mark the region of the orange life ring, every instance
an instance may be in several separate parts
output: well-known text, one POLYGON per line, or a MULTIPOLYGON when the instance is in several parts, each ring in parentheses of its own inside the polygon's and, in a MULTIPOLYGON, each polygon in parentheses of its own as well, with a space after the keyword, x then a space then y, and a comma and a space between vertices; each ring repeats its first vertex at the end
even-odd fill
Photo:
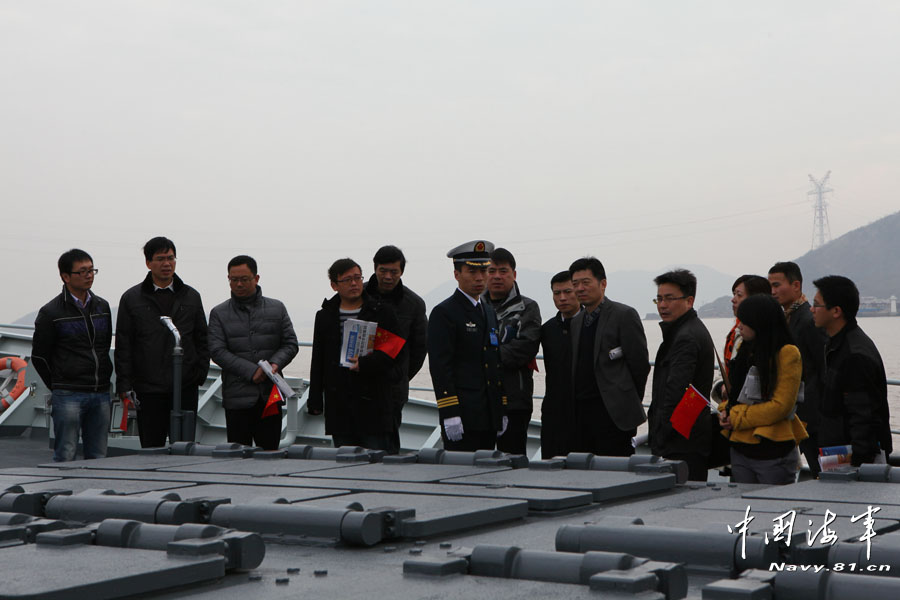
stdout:
POLYGON ((27 362, 19 357, 0 357, 0 374, 4 371, 10 371, 16 375, 16 381, 11 391, 7 392, 4 386, 0 386, 0 413, 4 412, 13 403, 19 398, 26 388, 25 381, 27 362))

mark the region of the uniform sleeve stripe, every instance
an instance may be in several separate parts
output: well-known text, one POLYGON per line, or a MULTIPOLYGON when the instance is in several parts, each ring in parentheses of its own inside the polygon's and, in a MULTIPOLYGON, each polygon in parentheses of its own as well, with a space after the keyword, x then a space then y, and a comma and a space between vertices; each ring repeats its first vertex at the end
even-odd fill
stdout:
POLYGON ((438 408, 444 408, 457 405, 459 404, 458 397, 456 396, 449 396, 451 397, 442 398, 437 400, 437 404, 438 408))
POLYGON ((507 398, 506 396, 502 396, 502 403, 503 405, 507 405, 508 403, 507 398))

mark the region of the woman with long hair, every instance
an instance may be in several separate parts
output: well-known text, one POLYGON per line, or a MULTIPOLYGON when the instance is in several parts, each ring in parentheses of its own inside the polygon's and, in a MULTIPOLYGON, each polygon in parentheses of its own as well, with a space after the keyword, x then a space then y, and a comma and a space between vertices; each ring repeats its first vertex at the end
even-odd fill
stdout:
POLYGON ((756 295, 742 300, 737 310, 738 328, 745 343, 750 342, 749 348, 745 348, 748 368, 740 388, 732 387, 732 398, 720 404, 719 420, 731 443, 732 481, 739 483, 785 484, 794 482, 799 463, 798 443, 808 436, 803 424, 795 415, 795 408, 802 377, 802 363, 799 350, 792 342, 782 308, 772 296, 756 295))

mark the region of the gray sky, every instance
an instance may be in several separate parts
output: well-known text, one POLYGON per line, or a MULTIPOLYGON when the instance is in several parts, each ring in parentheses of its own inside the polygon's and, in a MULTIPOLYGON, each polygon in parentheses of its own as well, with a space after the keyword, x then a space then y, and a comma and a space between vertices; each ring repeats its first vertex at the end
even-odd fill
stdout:
POLYGON ((766 270, 773 261, 799 256, 809 248, 813 226, 807 173, 820 177, 832 169, 830 219, 834 237, 898 210, 900 147, 898 74, 900 5, 892 1, 840 2, 535 2, 531 1, 409 2, 66 1, 0 0, 0 187, 5 216, 0 248, 8 258, 0 321, 12 320, 43 305, 60 287, 54 263, 61 252, 76 245, 90 252, 100 270, 94 289, 113 303, 147 272, 139 249, 150 236, 165 234, 178 244, 178 274, 201 291, 207 309, 228 296, 224 264, 236 253, 256 256, 266 294, 285 299, 296 321, 308 321, 329 289, 324 271, 335 257, 352 256, 371 274, 370 256, 385 242, 402 246, 410 262, 404 280, 423 294, 452 276, 446 250, 468 239, 486 238, 511 249, 523 267, 556 273, 584 253, 600 256, 608 270, 659 269, 672 264, 706 264, 728 274, 766 270))

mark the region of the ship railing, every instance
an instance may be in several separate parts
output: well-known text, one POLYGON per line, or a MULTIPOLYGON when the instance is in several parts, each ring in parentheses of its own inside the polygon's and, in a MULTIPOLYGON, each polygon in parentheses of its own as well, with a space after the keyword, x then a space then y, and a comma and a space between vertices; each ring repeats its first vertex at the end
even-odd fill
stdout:
MULTIPOLYGON (((405 410, 401 435, 401 446, 410 449, 439 446, 441 442, 441 430, 439 420, 435 418, 436 403, 433 388, 425 386, 411 386, 409 401, 405 410)), ((325 435, 323 419, 311 417, 306 411, 309 381, 303 378, 287 377, 288 381, 301 392, 287 401, 282 432, 282 445, 286 446, 297 442, 330 445, 330 436, 325 435)), ((225 428, 221 412, 221 376, 219 368, 212 364, 209 380, 201 391, 197 416, 198 424, 205 429, 208 442, 213 443, 225 440, 225 428)), ((23 355, 30 349, 30 335, 8 332, 0 332, 0 340, 5 339, 14 343, 10 353, 23 355)), ((528 429, 528 456, 540 457, 540 419, 531 419, 528 429)), ((0 329, 33 331, 33 326, 0 324, 0 329)), ((45 422, 49 428, 49 415, 41 414, 33 417, 33 425, 45 422)), ((4 417, 12 417, 12 407, 0 416, 0 425, 4 424, 4 417)), ((888 386, 900 386, 900 379, 887 379, 888 386)), ((303 348, 312 348, 312 342, 300 341, 299 346, 303 348)), ((542 401, 545 396, 538 394, 533 396, 535 401, 542 401)), ((35 384, 31 384, 28 395, 33 396, 35 384)), ((900 435, 900 429, 891 429, 892 435, 900 435)), ((646 410, 649 406, 649 400, 642 403, 646 410)), ((539 354, 536 358, 543 363, 543 355, 539 354)), ((35 412, 44 412, 35 406, 35 412)))

